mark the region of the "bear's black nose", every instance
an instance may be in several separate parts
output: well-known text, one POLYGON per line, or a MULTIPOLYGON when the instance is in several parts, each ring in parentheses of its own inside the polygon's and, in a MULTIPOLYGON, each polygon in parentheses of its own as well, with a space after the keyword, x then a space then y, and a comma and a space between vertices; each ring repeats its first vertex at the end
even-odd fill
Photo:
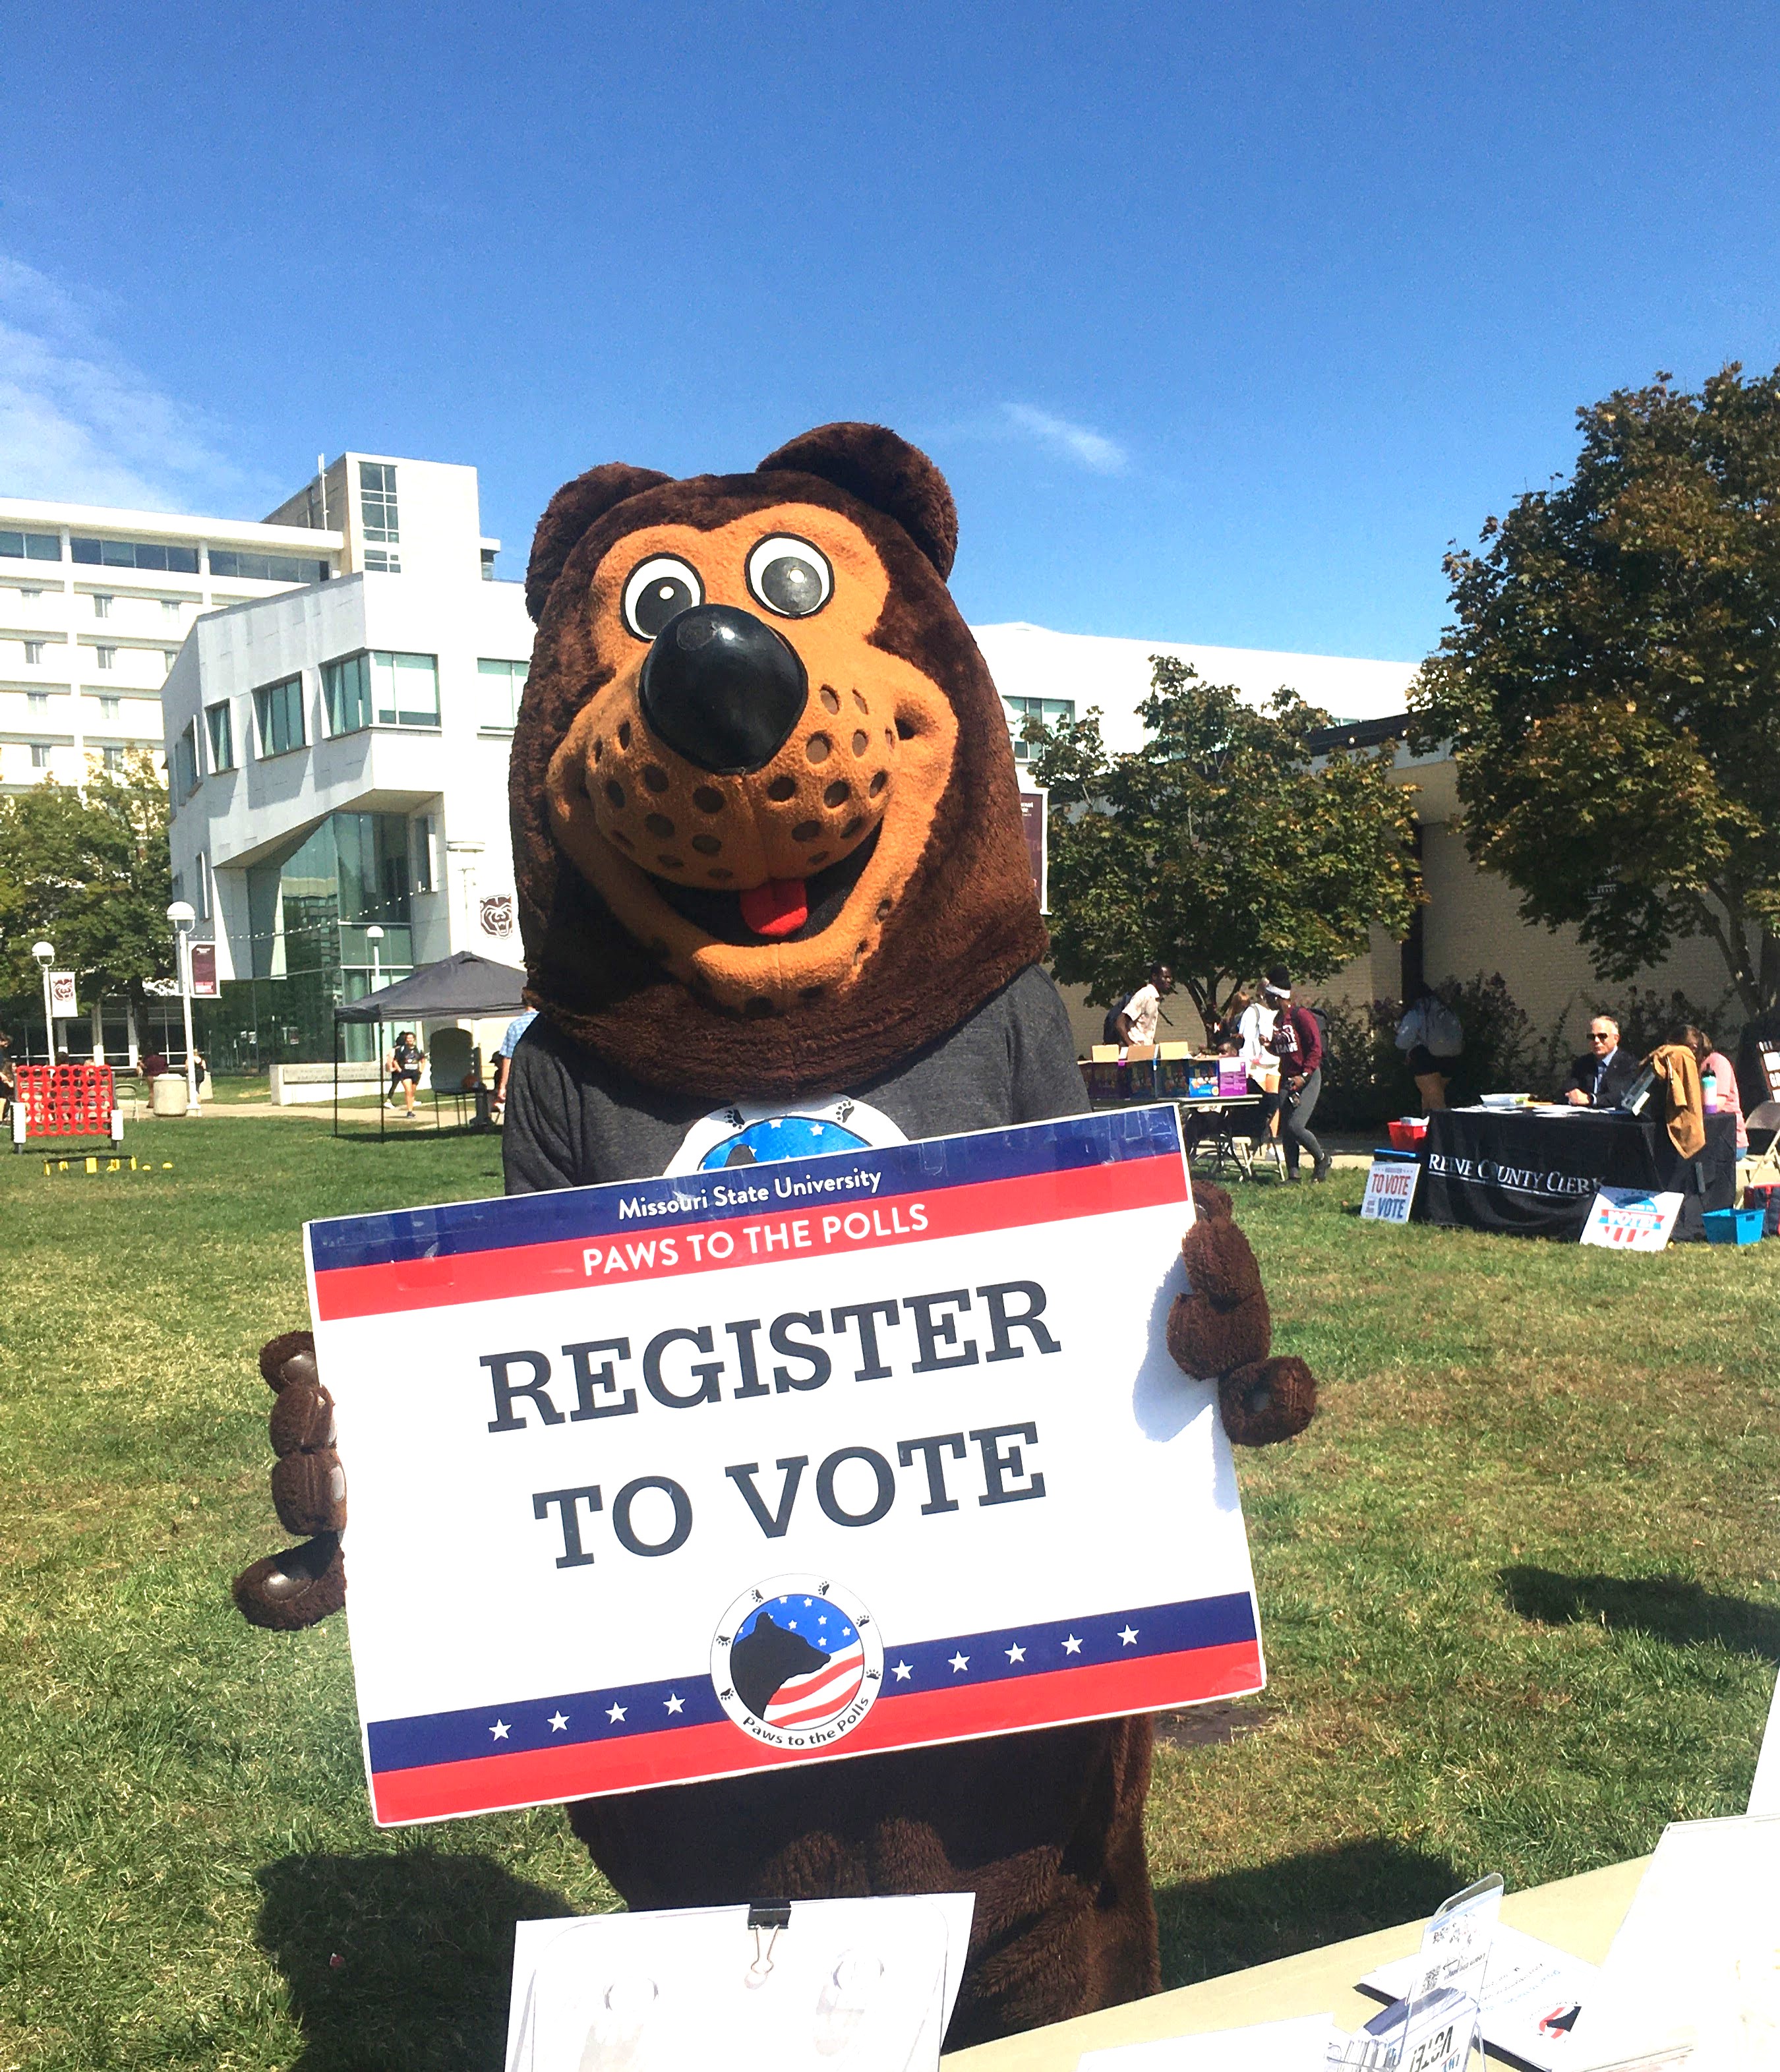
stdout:
POLYGON ((759 769, 773 758, 792 731, 805 704, 808 682, 802 660, 791 646, 766 623, 745 610, 723 605, 702 605, 683 610, 664 624, 652 643, 641 673, 639 696, 645 722, 657 738, 697 767, 713 774, 738 775, 759 769))

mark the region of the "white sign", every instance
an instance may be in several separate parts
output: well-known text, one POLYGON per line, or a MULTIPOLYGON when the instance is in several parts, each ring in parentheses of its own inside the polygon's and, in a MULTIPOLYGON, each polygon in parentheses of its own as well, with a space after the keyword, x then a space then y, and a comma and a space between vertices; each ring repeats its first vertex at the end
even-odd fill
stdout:
POLYGON ((708 2064, 730 2072, 817 2072, 834 2064, 932 2072, 959 1991, 975 1900, 970 1894, 933 1894, 661 1911, 516 1922, 507 2072, 586 2072, 589 2067, 662 2068, 708 2064))
POLYGON ((1683 1198, 1679 1192, 1651 1193, 1642 1190, 1603 1186, 1597 1192, 1580 1239, 1581 1244, 1631 1252, 1659 1252, 1667 1247, 1683 1198))
POLYGON ((55 1019, 70 1018, 77 1015, 77 976, 74 972, 51 970, 48 974, 51 1015, 55 1019))
POLYGON ((1360 1211, 1362 1219, 1373 1219, 1405 1224, 1409 1221, 1420 1167, 1418 1161, 1375 1157, 1370 1168, 1360 1211))
POLYGON ((374 1811, 388 1825, 1179 1705, 1259 1689, 1264 1680, 1246 1537, 1215 1390, 1178 1372, 1163 1339, 1191 1206, 1175 1110, 1163 1105, 886 1148, 310 1225, 310 1304, 351 1491, 349 1629, 374 1811), (417 1591, 414 1561, 446 1521, 474 1552, 444 1591, 417 1591))

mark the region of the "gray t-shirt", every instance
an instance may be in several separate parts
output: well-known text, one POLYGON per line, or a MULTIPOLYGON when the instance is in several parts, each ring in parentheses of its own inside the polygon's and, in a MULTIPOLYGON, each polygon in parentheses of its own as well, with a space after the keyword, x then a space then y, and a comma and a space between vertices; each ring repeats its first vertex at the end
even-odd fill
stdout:
POLYGON ((511 1194, 662 1174, 993 1128, 1084 1112, 1087 1104, 1066 1008, 1047 974, 1030 966, 945 1038, 845 1096, 825 1100, 727 1103, 660 1092, 639 1085, 540 1018, 515 1051, 504 1135, 506 1190, 511 1194))

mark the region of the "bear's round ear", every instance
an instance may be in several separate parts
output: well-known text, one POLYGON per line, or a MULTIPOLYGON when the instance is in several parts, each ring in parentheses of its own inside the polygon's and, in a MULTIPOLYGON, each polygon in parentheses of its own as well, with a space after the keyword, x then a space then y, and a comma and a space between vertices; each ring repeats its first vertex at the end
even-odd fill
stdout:
POLYGON ((573 549, 597 519, 622 501, 672 479, 660 472, 615 462, 595 467, 562 487, 553 497, 536 530, 527 570, 525 591, 527 610, 535 623, 539 619, 549 591, 573 549))
POLYGON ((817 476, 898 522, 944 580, 950 574, 957 547, 956 508, 944 478, 929 458, 886 427, 857 422, 839 422, 814 429, 786 443, 760 463, 758 472, 796 472, 817 476))

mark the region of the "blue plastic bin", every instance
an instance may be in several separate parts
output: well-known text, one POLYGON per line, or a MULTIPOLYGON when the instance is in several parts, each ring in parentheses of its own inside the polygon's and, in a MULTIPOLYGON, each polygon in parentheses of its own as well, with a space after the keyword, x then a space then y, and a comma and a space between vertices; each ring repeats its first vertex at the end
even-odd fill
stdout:
POLYGON ((1762 1237, 1765 1219, 1762 1208, 1732 1209, 1704 1212, 1703 1221, 1708 1241, 1717 1244, 1745 1245, 1756 1243, 1762 1237))

